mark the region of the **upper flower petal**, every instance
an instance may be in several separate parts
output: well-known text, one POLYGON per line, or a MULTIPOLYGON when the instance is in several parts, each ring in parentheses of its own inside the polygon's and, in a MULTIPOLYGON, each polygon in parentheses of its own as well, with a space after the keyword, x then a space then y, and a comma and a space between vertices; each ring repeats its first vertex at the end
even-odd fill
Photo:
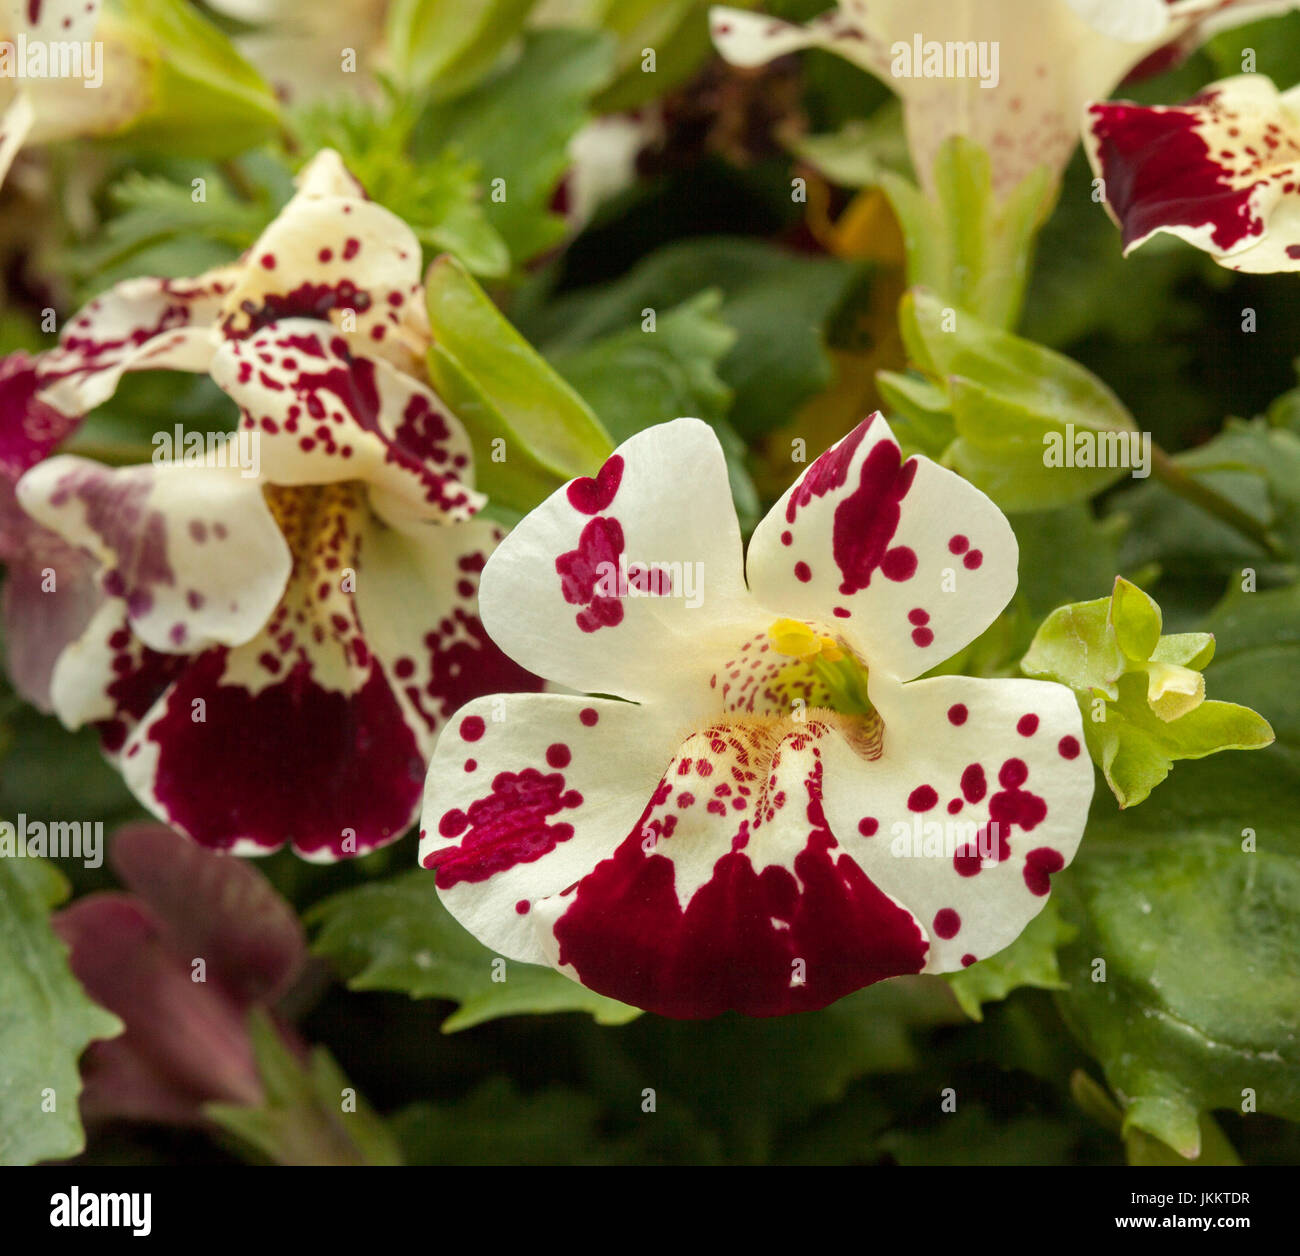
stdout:
POLYGON ((160 651, 190 651, 212 643, 233 644, 250 639, 266 621, 285 585, 291 565, 289 550, 255 480, 243 478, 237 469, 166 464, 112 469, 82 458, 62 455, 38 464, 20 480, 17 492, 20 505, 41 524, 94 555, 103 565, 102 586, 110 596, 123 599, 133 629, 148 646, 160 651))
POLYGON ((723 452, 710 427, 694 419, 681 419, 642 431, 620 446, 594 478, 577 479, 552 495, 514 529, 489 560, 480 589, 481 614, 488 631, 509 656, 534 673, 579 690, 638 699, 672 693, 705 693, 717 657, 706 649, 715 632, 734 643, 737 619, 752 620, 754 611, 743 584, 739 527, 731 498, 723 452))
POLYGON ((1171 233, 1212 254, 1224 267, 1253 273, 1300 270, 1300 88, 1279 94, 1270 80, 1259 74, 1245 74, 1216 83, 1179 107, 1145 107, 1124 103, 1097 103, 1089 106, 1084 140, 1093 169, 1103 180, 1108 210, 1120 226, 1126 254, 1159 232, 1171 233))
POLYGON ((842 743, 827 750, 825 805, 828 824, 851 856, 874 882, 913 912, 931 936, 926 971, 953 971, 1010 945, 1043 906, 1052 874, 1071 862, 1082 837, 1094 784, 1093 766, 1083 744, 1081 717, 1072 693, 1061 685, 1018 679, 986 680, 947 675, 904 685, 873 677, 870 693, 885 726, 880 756, 865 772, 842 743))
POLYGON ((237 283, 226 299, 223 330, 238 338, 276 321, 294 317, 326 320, 400 366, 411 368, 427 348, 427 323, 421 297, 422 251, 412 229, 396 215, 368 199, 335 152, 324 149, 299 175, 299 190, 250 250, 237 283))
POLYGON ((990 499, 963 479, 922 456, 902 461, 900 450, 884 420, 875 413, 814 461, 756 528, 748 554, 748 577, 755 598, 778 613, 816 620, 836 629, 867 662, 905 680, 927 671, 976 638, 1004 608, 1016 588, 1018 547, 1009 523, 990 499))
POLYGON ((256 434, 262 479, 284 485, 326 484, 356 479, 370 484, 373 507, 387 518, 468 519, 484 501, 472 488, 472 446, 462 426, 431 389, 379 357, 355 349, 354 343, 319 320, 284 319, 242 340, 225 341, 211 363, 212 377, 242 410, 242 427, 256 434))

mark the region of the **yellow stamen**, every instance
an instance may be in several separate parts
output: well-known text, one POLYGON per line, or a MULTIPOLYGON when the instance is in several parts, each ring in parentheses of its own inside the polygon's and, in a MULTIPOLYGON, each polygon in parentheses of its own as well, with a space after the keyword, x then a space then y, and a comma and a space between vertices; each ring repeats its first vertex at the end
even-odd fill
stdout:
POLYGON ((843 651, 831 637, 818 635, 805 623, 789 618, 782 618, 775 621, 768 630, 768 635, 776 652, 805 661, 820 657, 829 662, 836 662, 844 657, 843 651))

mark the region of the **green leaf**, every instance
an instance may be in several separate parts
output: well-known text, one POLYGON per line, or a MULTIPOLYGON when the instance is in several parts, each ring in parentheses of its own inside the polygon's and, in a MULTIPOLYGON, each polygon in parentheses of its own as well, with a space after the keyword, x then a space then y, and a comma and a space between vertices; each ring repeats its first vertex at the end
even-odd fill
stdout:
POLYGON ((400 1165, 403 1157, 391 1132, 358 1093, 325 1048, 315 1047, 305 1063, 289 1048, 267 1013, 257 1009, 250 1016, 250 1031, 255 1059, 266 1095, 258 1107, 221 1104, 205 1104, 204 1115, 260 1159, 283 1165, 339 1166, 348 1165, 400 1165))
POLYGON ((39 858, 0 858, 0 1062, 0 1164, 13 1165, 73 1157, 83 1150, 85 1141, 77 1107, 81 1086, 77 1060, 91 1040, 113 1038, 123 1030, 118 1018, 90 1001, 68 967, 67 949, 50 928, 49 911, 67 896, 68 885, 52 865, 39 858))
POLYGON ((717 290, 703 293, 656 318, 652 331, 644 321, 640 325, 549 356, 552 364, 591 406, 617 444, 647 427, 679 417, 698 417, 714 426, 726 454, 732 492, 744 528, 751 529, 758 521, 761 503, 746 467, 746 445, 724 419, 734 397, 731 389, 717 374, 717 365, 736 343, 736 333, 717 315, 723 299, 717 290))
POLYGON ((502 960, 480 944, 451 917, 438 898, 433 873, 419 869, 393 878, 345 891, 314 906, 304 919, 318 929, 313 950, 332 959, 348 977, 349 987, 356 990, 384 989, 405 992, 413 998, 437 997, 458 1002, 460 1008, 443 1022, 443 1032, 454 1032, 501 1016, 574 1011, 586 1011, 602 1024, 622 1024, 638 1016, 640 1011, 594 993, 552 969, 502 960))
POLYGON ((1066 986, 1060 975, 1057 958, 1057 949, 1072 939, 1077 931, 1062 921, 1051 900, 1008 948, 946 977, 963 1011, 975 1021, 983 1020, 982 1003, 1002 1000, 1015 989, 1025 986, 1047 989, 1062 989, 1066 986))
POLYGON ((1024 297, 1034 237, 1047 215, 1054 192, 1051 175, 1045 167, 1037 168, 1001 201, 993 195, 988 154, 981 147, 959 135, 942 144, 933 171, 937 199, 931 200, 906 178, 888 171, 880 171, 879 180, 890 199, 903 232, 909 284, 935 289, 947 303, 969 312, 996 329, 1014 326, 1024 297))
POLYGON ((391 1124, 404 1149, 406 1163, 437 1166, 453 1164, 464 1166, 512 1165, 549 1166, 600 1161, 599 1108, 591 1096, 569 1088, 551 1087, 532 1095, 520 1094, 506 1077, 489 1078, 465 1098, 449 1104, 415 1103, 392 1116, 391 1124))
POLYGON ((133 147, 175 153, 198 159, 226 158, 254 147, 275 135, 281 123, 275 95, 254 68, 239 54, 223 32, 184 0, 119 0, 125 35, 152 66, 153 80, 150 105, 124 134, 133 147))
POLYGON ((901 103, 896 99, 892 99, 868 117, 852 119, 836 132, 795 137, 790 142, 790 148, 799 158, 811 165, 833 182, 844 187, 864 187, 878 185, 887 171, 904 180, 912 177, 909 149, 903 129, 901 103))
POLYGON ((268 203, 252 203, 236 198, 218 176, 207 177, 204 201, 194 201, 191 186, 132 170, 110 188, 108 196, 117 212, 94 238, 67 251, 61 262, 84 286, 92 282, 96 292, 127 277, 144 274, 178 277, 201 273, 203 269, 233 261, 256 240, 273 215, 268 203))
POLYGON ((859 267, 833 259, 802 256, 753 240, 723 236, 677 242, 651 254, 618 281, 568 294, 531 313, 524 327, 550 356, 640 324, 647 311, 664 312, 713 287, 724 293, 718 316, 738 335, 734 346, 718 365, 718 375, 734 392, 730 422, 747 441, 790 421, 804 401, 832 384, 835 370, 826 347, 826 325, 861 272, 859 267))
POLYGON ((982 1104, 961 1105, 956 1112, 927 1127, 893 1129, 882 1134, 878 1140, 879 1148, 889 1152, 902 1166, 980 1166, 1063 1165, 1072 1163, 1071 1153, 1076 1139, 1075 1131, 1059 1122, 1036 1116, 1019 1116, 997 1120, 982 1104))
POLYGON ((522 512, 534 507, 562 483, 577 475, 594 475, 614 446, 589 407, 505 319, 478 285, 454 259, 444 255, 430 269, 425 286, 433 336, 429 357, 430 380, 465 425, 474 445, 479 486, 495 500, 522 512))
POLYGON ((1278 724, 1281 744, 1244 760, 1212 759, 1183 768, 1177 783, 1136 811, 1118 814, 1103 794, 1098 800, 1076 863, 1058 879, 1062 913, 1081 933, 1060 955, 1069 989, 1056 996, 1067 1021, 1125 1104, 1125 1131, 1143 1130, 1185 1157, 1196 1157, 1206 1140, 1203 1114, 1214 1109, 1264 1112, 1300 1121, 1300 834, 1294 808, 1300 792, 1300 588, 1237 596, 1209 621, 1219 640, 1215 687, 1231 699, 1261 705, 1278 724), (1095 959, 1105 959, 1105 981, 1096 980, 1095 959))
MULTIPOLYGON (((904 297, 900 310, 900 325, 909 356, 921 372, 946 393, 956 436, 943 459, 1008 510, 1037 510, 1082 501, 1101 491, 1137 463, 1130 437, 1137 430, 1130 414, 1105 384, 1072 360, 948 306, 933 291, 913 290, 904 297), (1077 465, 1084 459, 1075 452, 1080 437, 1106 466, 1077 465)), ((914 396, 902 397, 928 409, 937 403, 933 394, 914 396)), ((904 387, 899 376, 883 376, 898 392, 904 387)))
POLYGON ((303 152, 310 154, 326 146, 335 148, 371 197, 409 224, 426 250, 453 253, 471 273, 487 277, 505 276, 510 269, 510 252, 504 240, 488 221, 484 208, 485 190, 478 164, 451 147, 414 160, 408 152, 413 121, 411 101, 397 97, 380 104, 348 97, 318 102, 296 118, 296 130, 303 152))
POLYGON ((1100 766, 1121 807, 1138 805, 1166 778, 1175 760, 1201 758, 1225 749, 1258 749, 1274 740, 1269 723, 1248 707, 1221 701, 1205 702, 1205 681, 1198 671, 1212 658, 1216 642, 1210 633, 1190 633, 1161 638, 1161 609, 1144 591, 1117 577, 1111 597, 1059 607, 1042 624, 1020 666, 1027 675, 1068 685, 1075 693, 1082 712, 1085 738, 1094 761, 1100 766))
POLYGON ((529 33, 519 58, 466 94, 431 108, 418 122, 413 140, 418 161, 451 147, 475 164, 493 192, 483 206, 487 222, 506 242, 514 260, 520 264, 562 241, 567 228, 564 218, 549 209, 554 192, 570 165, 568 143, 590 117, 589 101, 610 80, 614 39, 596 31, 553 30, 529 33))
POLYGON ((387 14, 385 41, 394 75, 405 87, 429 91, 435 97, 450 96, 467 89, 491 69, 509 42, 517 36, 536 0, 394 0, 387 14))

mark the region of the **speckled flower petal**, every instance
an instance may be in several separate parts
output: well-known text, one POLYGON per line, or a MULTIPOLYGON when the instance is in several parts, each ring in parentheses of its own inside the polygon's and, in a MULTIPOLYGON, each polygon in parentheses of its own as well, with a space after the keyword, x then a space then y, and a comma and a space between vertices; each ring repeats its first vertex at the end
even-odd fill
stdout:
POLYGON ((1071 862, 1083 834, 1094 784, 1093 765, 1083 745, 1081 718, 1072 693, 1063 686, 1021 679, 984 680, 950 675, 901 685, 888 678, 872 679, 871 696, 884 725, 880 757, 866 766, 841 742, 827 752, 825 806, 829 826, 859 866, 883 890, 908 907, 928 931, 932 944, 925 971, 953 971, 1009 946, 1043 906, 1052 875, 1071 862))
POLYGON ((537 901, 559 893, 589 873, 634 828, 672 752, 672 728, 642 707, 617 701, 538 694, 478 698, 461 709, 440 737, 428 774, 421 825, 420 863, 435 870, 440 896, 454 915, 491 948, 514 960, 547 964, 549 943, 539 932, 530 912, 537 901))
MULTIPOLYGON (((415 818, 426 762, 416 735, 361 627, 355 590, 365 582, 363 531, 367 525, 364 490, 352 483, 317 487, 267 490, 271 508, 293 547, 293 574, 263 631, 237 649, 214 648, 192 658, 130 734, 119 758, 126 783, 153 813, 203 845, 244 854, 267 854, 288 842, 304 858, 325 862, 365 853, 398 837, 415 818)), ((421 596, 417 586, 408 589, 408 599, 421 596)))
POLYGON ((681 419, 642 431, 619 447, 594 478, 577 479, 555 493, 517 525, 488 562, 479 594, 484 625, 509 656, 533 672, 580 691, 611 694, 633 699, 705 689, 718 656, 708 657, 707 641, 735 642, 735 622, 754 613, 742 581, 741 541, 722 450, 710 428, 696 419, 681 419))
POLYGON ((227 335, 243 337, 276 321, 291 318, 324 319, 372 351, 407 369, 417 363, 427 345, 427 324, 421 296, 422 252, 412 229, 392 212, 368 200, 335 151, 320 152, 299 175, 299 190, 249 251, 244 269, 226 301, 223 327, 227 335))
POLYGON ((930 669, 976 638, 1004 608, 1016 588, 1018 549, 1013 531, 997 507, 967 481, 921 456, 904 461, 886 422, 878 414, 871 416, 809 466, 755 530, 748 556, 748 578, 755 597, 775 613, 818 622, 847 640, 867 664, 908 680, 930 669))
POLYGON ((1269 0, 1042 0, 1027 7, 1023 0, 848 0, 802 29, 756 14, 727 9, 712 9, 711 30, 720 54, 738 65, 754 65, 803 47, 822 47, 843 56, 880 78, 901 98, 912 161, 923 186, 931 186, 933 162, 945 138, 960 134, 983 146, 991 157, 994 192, 1005 194, 1039 165, 1060 176, 1079 137, 1079 117, 1086 101, 1106 97, 1134 68, 1180 59, 1215 31, 1294 6, 1269 0))
POLYGON ((1145 107, 1124 103, 1098 103, 1090 106, 1084 135, 1093 170, 1103 179, 1109 211, 1121 229, 1126 255, 1158 233, 1170 233, 1205 251, 1226 268, 1253 273, 1300 270, 1300 88, 1280 94, 1267 77, 1247 73, 1212 85, 1184 104, 1176 107, 1145 107))
POLYGON ((112 469, 82 458, 63 455, 39 463, 18 482, 18 502, 37 522, 95 556, 103 566, 102 587, 109 596, 123 600, 134 633, 157 651, 192 651, 212 643, 233 644, 248 640, 260 629, 278 601, 290 569, 290 552, 255 480, 244 478, 238 469, 167 464, 112 469))
POLYGON ((67 323, 55 348, 40 357, 41 400, 66 414, 80 416, 111 398, 124 372, 138 370, 175 370, 199 372, 206 371, 217 343, 213 328, 225 292, 234 284, 234 270, 223 268, 194 280, 143 278, 126 280, 90 302, 67 323))
POLYGON ((462 426, 432 390, 380 358, 355 351, 350 341, 319 320, 287 319, 243 339, 225 342, 212 362, 212 376, 241 409, 241 426, 255 435, 259 447, 261 477, 268 482, 283 485, 327 484, 356 479, 370 484, 373 507, 386 518, 465 519, 478 510, 484 499, 472 491, 472 447, 462 426))
POLYGON ((539 690, 543 682, 507 657, 487 633, 479 619, 477 596, 480 573, 503 533, 492 523, 476 520, 450 527, 426 523, 395 529, 374 518, 365 525, 361 547, 366 562, 357 586, 357 610, 367 643, 382 665, 426 757, 431 753, 438 732, 459 707, 484 692, 526 692, 539 690))

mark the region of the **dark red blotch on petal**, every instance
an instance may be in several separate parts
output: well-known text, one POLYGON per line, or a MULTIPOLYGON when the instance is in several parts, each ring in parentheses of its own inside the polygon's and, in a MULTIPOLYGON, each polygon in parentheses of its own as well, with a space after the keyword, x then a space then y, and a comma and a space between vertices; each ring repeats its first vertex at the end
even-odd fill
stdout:
POLYGON ((197 657, 178 680, 148 737, 159 746, 154 791, 170 822, 207 847, 227 848, 241 837, 273 850, 290 841, 300 854, 331 851, 336 857, 362 853, 399 836, 411 821, 422 792, 424 765, 418 746, 378 665, 372 663, 367 679, 349 694, 319 686, 305 662, 293 668, 279 681, 254 694, 241 685, 221 683, 227 650, 213 649, 197 657), (204 700, 204 720, 193 720, 194 700, 204 700), (355 851, 344 845, 351 834, 355 851))
POLYGON ((713 866, 713 874, 682 909, 677 899, 673 861, 643 848, 639 825, 617 850, 577 884, 572 903, 554 926, 562 963, 573 965, 585 986, 665 1016, 683 1019, 707 1018, 731 1009, 753 1016, 772 1016, 820 1008, 867 984, 922 969, 928 947, 913 917, 883 894, 847 855, 839 853, 820 806, 820 764, 808 779, 808 842, 794 860, 794 871, 773 864, 757 872, 743 848, 724 853, 713 866), (791 984, 801 968, 803 983, 791 984))

